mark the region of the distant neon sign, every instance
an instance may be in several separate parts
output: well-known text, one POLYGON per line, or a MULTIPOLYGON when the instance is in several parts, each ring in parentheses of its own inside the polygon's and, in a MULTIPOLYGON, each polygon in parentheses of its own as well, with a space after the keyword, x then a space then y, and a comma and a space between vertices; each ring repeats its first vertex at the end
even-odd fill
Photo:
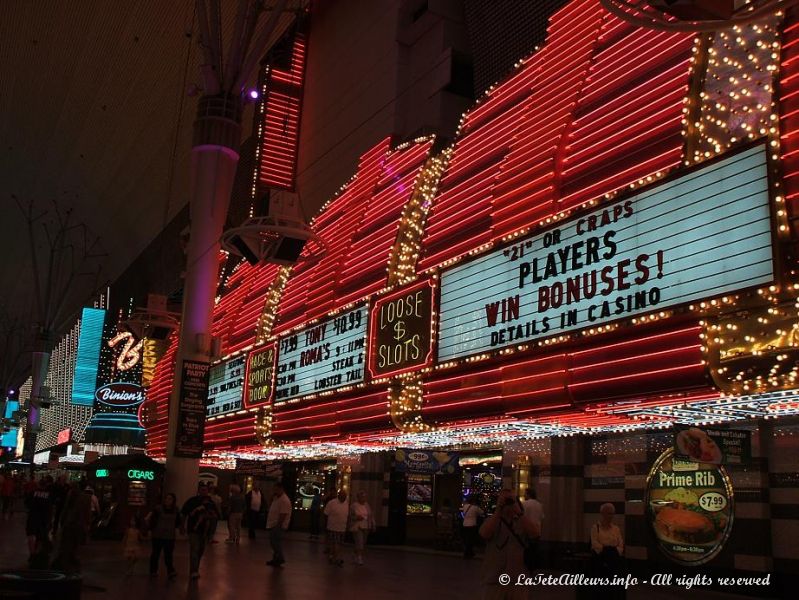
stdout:
POLYGON ((147 480, 151 481, 155 479, 155 474, 153 470, 148 470, 128 469, 127 475, 130 480, 147 480))
POLYGON ((108 342, 108 347, 113 348, 124 340, 124 345, 119 354, 116 361, 117 368, 121 371, 129 370, 141 361, 141 354, 143 343, 143 339, 136 342, 134 336, 129 332, 120 332, 108 342))
POLYGON ((57 440, 57 444, 67 443, 71 440, 72 432, 71 427, 66 429, 62 430, 58 433, 57 440))
POLYGON ((109 477, 110 474, 108 469, 97 469, 95 475, 98 478, 105 478, 109 477))

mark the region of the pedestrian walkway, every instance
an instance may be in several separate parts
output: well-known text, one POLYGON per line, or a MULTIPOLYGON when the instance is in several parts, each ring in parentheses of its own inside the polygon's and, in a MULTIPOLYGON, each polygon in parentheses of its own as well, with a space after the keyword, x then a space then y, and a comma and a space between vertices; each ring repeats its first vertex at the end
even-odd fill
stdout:
MULTIPOLYGON (((174 560, 180 576, 169 582, 163 569, 157 578, 151 579, 148 573, 149 543, 141 543, 142 557, 131 566, 123 559, 121 542, 93 541, 83 547, 84 598, 88 600, 218 600, 248 599, 327 600, 468 600, 483 598, 480 583, 480 559, 467 561, 458 556, 441 553, 416 552, 409 549, 373 548, 368 550, 364 567, 353 564, 351 546, 346 549, 347 560, 343 567, 332 566, 325 560, 323 543, 309 541, 305 534, 289 533, 285 546, 287 561, 285 567, 274 569, 264 563, 271 557, 266 531, 254 542, 244 538, 239 546, 224 543, 225 531, 221 526, 217 536, 218 544, 209 545, 202 563, 200 580, 192 583, 188 578, 188 543, 184 540, 178 541, 174 560)), ((22 515, 17 515, 12 522, 0 522, 0 568, 20 568, 26 565, 26 550, 22 515)), ((697 590, 689 592, 643 586, 628 591, 627 600, 664 600, 698 598, 705 600, 740 599, 745 597, 697 590)), ((548 588, 531 590, 530 599, 570 600, 576 597, 574 588, 548 588)))

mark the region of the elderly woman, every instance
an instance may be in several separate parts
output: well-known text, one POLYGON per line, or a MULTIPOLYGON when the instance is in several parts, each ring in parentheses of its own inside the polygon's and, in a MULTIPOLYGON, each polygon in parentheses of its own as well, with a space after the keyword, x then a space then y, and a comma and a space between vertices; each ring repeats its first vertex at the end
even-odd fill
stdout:
MULTIPOLYGON (((597 577, 611 578, 615 575, 621 575, 623 568, 624 539, 620 529, 613 521, 615 513, 615 509, 612 503, 605 503, 600 508, 600 520, 592 526, 590 535, 591 545, 592 564, 594 573, 597 577)), ((600 592, 602 598, 624 598, 624 587, 611 586, 600 592)))

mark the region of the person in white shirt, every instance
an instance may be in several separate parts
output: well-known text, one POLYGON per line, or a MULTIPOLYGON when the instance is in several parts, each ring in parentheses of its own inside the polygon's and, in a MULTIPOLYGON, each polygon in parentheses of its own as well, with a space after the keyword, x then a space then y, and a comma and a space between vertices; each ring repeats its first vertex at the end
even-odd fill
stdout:
POLYGON ((461 508, 461 512, 463 520, 463 524, 464 558, 469 559, 475 557, 474 548, 478 534, 478 526, 477 519, 482 517, 486 514, 479 506, 475 504, 473 498, 469 495, 461 508))
POLYGON ((347 491, 340 489, 337 498, 329 501, 325 507, 324 513, 327 518, 327 533, 331 549, 330 562, 338 566, 344 565, 341 556, 341 546, 344 534, 347 529, 347 525, 349 514, 349 504, 347 501, 347 491))
MULTIPOLYGON (((527 538, 528 548, 527 552, 532 553, 535 565, 540 564, 541 560, 539 540, 540 542, 540 532, 542 531, 542 522, 544 518, 543 505, 537 499, 536 492, 532 487, 528 487, 525 491, 525 499, 522 503, 523 515, 528 521, 534 524, 536 529, 539 533, 539 538, 527 538)), ((532 562, 527 565, 532 569, 532 562)))
MULTIPOLYGON (((615 513, 615 506, 610 503, 605 503, 600 508, 600 520, 592 526, 590 533, 592 573, 598 577, 612 579, 615 575, 620 575, 623 571, 624 538, 620 528, 613 521, 615 513)), ((607 598, 624 598, 624 587, 611 586, 603 596, 607 598)))
POLYGON ((525 492, 525 499, 522 503, 524 514, 525 517, 534 523, 538 528, 540 530, 544 518, 543 507, 540 501, 537 500, 536 493, 533 488, 528 487, 525 492))
POLYGON ((256 538, 255 529, 257 527, 261 509, 262 501, 262 494, 258 483, 255 482, 251 490, 246 494, 247 514, 248 537, 253 540, 256 538))
POLYGON ((269 508, 267 516, 266 527, 269 533, 270 541, 273 551, 273 558, 266 563, 271 566, 278 567, 282 566, 285 562, 282 546, 282 542, 283 532, 288 529, 290 517, 292 509, 291 502, 285 492, 282 483, 276 483, 274 486, 274 496, 269 508))
POLYGON ((350 514, 350 531, 352 532, 355 545, 355 563, 359 565, 363 565, 363 557, 366 540, 369 532, 374 530, 374 521, 371 509, 366 499, 366 493, 362 490, 357 493, 356 502, 352 504, 350 514))
POLYGON ((613 504, 609 503, 605 503, 600 508, 600 520, 591 529, 591 547, 594 554, 601 555, 604 553, 617 556, 622 556, 624 552, 624 543, 622 534, 619 527, 612 522, 615 514, 615 508, 613 504))

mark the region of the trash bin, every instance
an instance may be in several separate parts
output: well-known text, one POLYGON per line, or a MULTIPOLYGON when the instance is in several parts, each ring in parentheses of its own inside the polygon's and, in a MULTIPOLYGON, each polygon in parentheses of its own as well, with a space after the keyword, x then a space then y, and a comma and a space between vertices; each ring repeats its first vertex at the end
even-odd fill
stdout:
POLYGON ((0 599, 51 600, 55 598, 62 600, 80 600, 81 596, 82 578, 78 575, 72 575, 54 571, 20 570, 6 570, 0 572, 0 599))

